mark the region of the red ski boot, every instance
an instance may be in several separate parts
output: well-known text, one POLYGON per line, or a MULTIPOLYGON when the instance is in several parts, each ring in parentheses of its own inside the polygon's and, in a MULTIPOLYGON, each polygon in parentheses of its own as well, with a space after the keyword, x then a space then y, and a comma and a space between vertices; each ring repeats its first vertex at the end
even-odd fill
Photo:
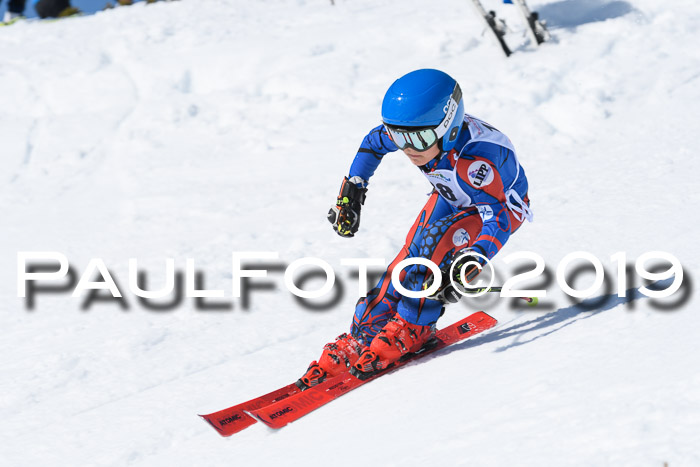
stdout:
POLYGON ((303 391, 323 381, 329 377, 335 376, 349 369, 358 359, 363 347, 353 336, 344 333, 337 337, 334 343, 325 344, 323 352, 318 362, 314 361, 312 362, 306 372, 295 384, 303 391))
POLYGON ((397 315, 384 326, 373 340, 370 346, 363 351, 351 370, 352 374, 360 379, 366 379, 378 371, 388 367, 406 355, 420 350, 435 334, 435 326, 422 326, 409 323, 397 315))

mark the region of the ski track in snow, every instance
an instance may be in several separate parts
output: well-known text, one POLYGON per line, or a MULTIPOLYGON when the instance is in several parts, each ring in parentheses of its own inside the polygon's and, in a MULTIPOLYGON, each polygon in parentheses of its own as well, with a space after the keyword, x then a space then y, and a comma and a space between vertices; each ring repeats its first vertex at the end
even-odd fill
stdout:
POLYGON ((700 122, 700 7, 695 2, 532 0, 529 5, 549 21, 554 40, 534 51, 512 7, 488 0, 514 31, 507 38, 516 53, 506 60, 482 32, 483 26, 466 1, 440 3, 439 14, 428 14, 419 0, 359 1, 264 1, 186 0, 123 8, 47 24, 27 22, 0 29, 0 139, 3 143, 0 161, 0 327, 0 465, 297 465, 333 460, 334 465, 546 465, 700 466, 700 376, 699 311, 693 289, 700 267, 695 208, 700 199, 694 178, 700 168, 696 127, 700 122), (442 68, 461 81, 467 110, 505 132, 513 140, 529 179, 536 220, 514 235, 500 256, 527 249, 543 255, 551 273, 568 252, 586 250, 602 260, 614 288, 576 306, 553 284, 539 308, 527 309, 493 297, 449 307, 441 325, 483 308, 501 322, 492 330, 369 384, 276 433, 259 425, 223 440, 196 416, 241 402, 294 381, 328 341, 348 328, 356 298, 357 281, 339 259, 353 257, 394 258, 430 187, 401 154, 388 155, 372 180, 359 233, 352 241, 336 237, 324 218, 364 134, 379 122, 382 95, 395 78, 417 67, 442 68), (174 257, 178 271, 193 257, 209 288, 223 289, 230 301, 231 251, 278 251, 283 262, 314 255, 332 263, 347 289, 331 312, 303 310, 283 287, 281 272, 270 272, 275 291, 252 291, 249 310, 236 300, 228 311, 198 311, 190 298, 171 311, 145 310, 128 291, 128 259, 136 257, 154 289, 163 284, 165 258, 174 257), (96 303, 85 311, 71 295, 38 295, 33 312, 16 295, 16 252, 61 251, 80 275, 91 257, 103 258, 126 298, 127 310, 113 303, 96 303), (685 267, 688 300, 672 311, 659 309, 630 282, 628 300, 616 298, 612 254, 625 250, 630 261, 650 250, 666 250, 679 258, 685 267))

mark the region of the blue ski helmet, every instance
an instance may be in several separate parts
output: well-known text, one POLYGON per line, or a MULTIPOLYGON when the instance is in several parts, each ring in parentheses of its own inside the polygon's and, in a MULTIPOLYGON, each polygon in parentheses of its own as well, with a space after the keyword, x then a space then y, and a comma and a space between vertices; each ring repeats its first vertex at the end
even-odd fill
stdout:
MULTIPOLYGON (((394 82, 385 94, 382 105, 382 120, 389 130, 399 130, 409 128, 432 129, 431 139, 437 138, 443 151, 448 151, 452 149, 458 137, 464 118, 464 106, 461 89, 455 79, 441 71, 433 69, 419 69, 403 76, 394 82)), ((390 135, 399 148, 412 147, 418 150, 424 150, 433 145, 428 138, 427 143, 417 134, 422 132, 412 132, 399 142, 395 137, 398 133, 390 131, 390 135), (411 135, 419 137, 421 142, 415 145, 408 141, 411 135)))

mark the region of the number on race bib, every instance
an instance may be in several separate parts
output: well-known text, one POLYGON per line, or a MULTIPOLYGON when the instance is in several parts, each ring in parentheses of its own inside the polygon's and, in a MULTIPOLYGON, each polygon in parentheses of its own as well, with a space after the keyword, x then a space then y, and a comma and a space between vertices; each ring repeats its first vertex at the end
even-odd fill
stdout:
POLYGON ((439 183, 435 185, 441 195, 446 199, 453 202, 457 200, 457 198, 453 192, 448 186, 439 183))

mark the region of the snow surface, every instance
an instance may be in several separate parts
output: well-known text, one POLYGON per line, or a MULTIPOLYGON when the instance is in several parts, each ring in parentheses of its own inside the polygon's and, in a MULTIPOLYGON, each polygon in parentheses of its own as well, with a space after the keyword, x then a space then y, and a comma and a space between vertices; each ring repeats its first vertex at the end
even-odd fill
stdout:
MULTIPOLYGON (((697 236, 700 100, 700 6, 696 1, 531 1, 549 22, 554 40, 534 50, 511 6, 485 2, 507 16, 516 53, 507 60, 489 39, 466 0, 425 3, 418 0, 258 1, 185 1, 130 7, 47 24, 22 23, 0 30, 0 295, 0 465, 419 465, 540 465, 700 466, 700 311, 692 287, 700 266, 697 236), (357 279, 339 259, 352 257, 393 259, 430 186, 400 152, 387 158, 371 183, 360 232, 352 241, 335 236, 324 218, 363 135, 378 123, 382 94, 396 77, 421 66, 444 69, 461 81, 467 110, 493 124, 512 138, 529 177, 535 218, 512 238, 500 256, 528 249, 544 257, 552 274, 565 254, 581 249, 601 258, 614 290, 616 266, 609 256, 623 250, 631 261, 648 251, 665 250, 677 256, 685 267, 685 301, 664 311, 634 292, 627 301, 613 297, 576 307, 553 282, 541 307, 529 310, 495 298, 451 306, 441 324, 455 321, 471 309, 484 308, 501 322, 493 331, 369 384, 276 433, 258 424, 226 440, 197 418, 294 381, 328 341, 348 328, 357 294, 357 279), (345 294, 330 311, 308 311, 283 288, 281 272, 269 273, 275 290, 253 290, 248 310, 230 296, 232 251, 277 251, 286 263, 309 255, 329 261, 345 284, 345 294), (102 258, 124 293, 128 311, 113 302, 95 302, 86 311, 69 293, 39 294, 31 312, 17 294, 17 251, 62 251, 80 276, 91 258, 102 258), (224 290, 230 311, 200 311, 190 297, 170 311, 147 310, 128 289, 128 258, 137 258, 154 289, 164 282, 164 259, 173 257, 180 272, 190 257, 204 274, 206 287, 224 290)), ((505 278, 515 266, 495 262, 505 278)), ((593 278, 586 274, 576 282, 583 289, 593 278)), ((630 289, 642 284, 632 271, 630 289)))

